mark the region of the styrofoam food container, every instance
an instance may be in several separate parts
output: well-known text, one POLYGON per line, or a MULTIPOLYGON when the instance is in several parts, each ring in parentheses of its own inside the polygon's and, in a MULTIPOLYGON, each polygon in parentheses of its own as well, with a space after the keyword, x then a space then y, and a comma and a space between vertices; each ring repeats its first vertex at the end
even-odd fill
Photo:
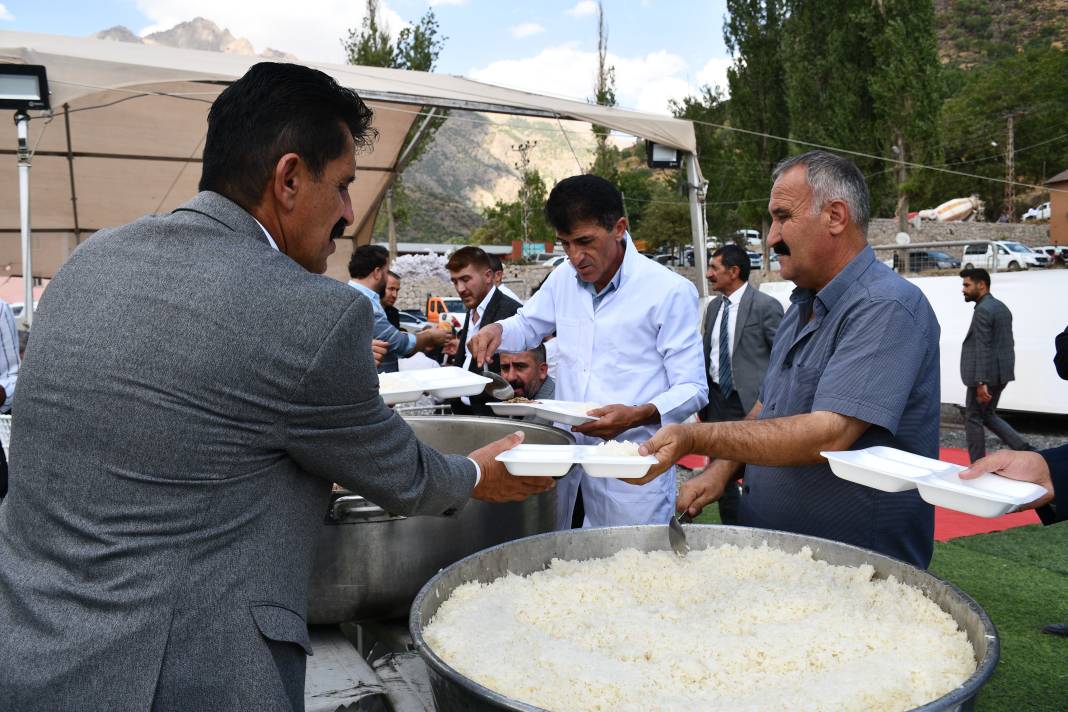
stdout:
POLYGON ((898 457, 887 457, 886 451, 893 451, 902 455, 910 455, 917 460, 929 460, 903 451, 895 451, 891 448, 876 447, 853 451, 823 451, 819 454, 828 460, 833 473, 841 479, 888 492, 901 492, 916 488, 918 480, 928 476, 932 472, 929 467, 918 466, 915 460, 908 460, 898 457), (875 454, 873 450, 883 451, 875 454))
POLYGON ((598 446, 521 444, 498 455, 496 459, 504 464, 510 474, 524 476, 561 476, 567 473, 573 464, 580 464, 590 477, 616 478, 638 478, 646 474, 651 466, 657 462, 654 456, 598 456, 598 446))
POLYGON ((389 405, 417 400, 423 394, 424 390, 420 382, 416 379, 405 375, 401 376, 396 374, 379 374, 380 395, 385 403, 389 405))
POLYGON ((542 400, 537 404, 533 404, 535 414, 547 420, 572 425, 580 425, 598 420, 597 417, 586 415, 584 412, 601 406, 594 403, 554 400, 542 400))
POLYGON ((920 495, 927 503, 982 517, 993 518, 1007 513, 1019 506, 1032 502, 1046 494, 1046 489, 1036 484, 1009 479, 992 473, 987 473, 970 480, 961 480, 958 474, 966 468, 952 465, 949 470, 932 474, 917 483, 920 495))
POLYGON ((483 391, 486 384, 491 382, 491 379, 458 367, 444 367, 436 369, 429 369, 410 373, 421 382, 426 392, 435 397, 444 399, 465 396, 477 395, 483 391))
POLYGON ((535 404, 531 403, 492 402, 488 404, 492 411, 497 415, 506 417, 511 416, 523 416, 535 414, 535 404))
POLYGON ((657 463, 657 459, 652 455, 640 456, 607 456, 598 454, 599 448, 593 445, 576 446, 580 456, 579 462, 586 474, 592 477, 617 478, 638 478, 644 476, 652 466, 657 463))
POLYGON ((574 445, 549 445, 521 444, 496 456, 496 460, 503 463, 510 474, 520 476, 563 476, 570 470, 577 457, 574 445))

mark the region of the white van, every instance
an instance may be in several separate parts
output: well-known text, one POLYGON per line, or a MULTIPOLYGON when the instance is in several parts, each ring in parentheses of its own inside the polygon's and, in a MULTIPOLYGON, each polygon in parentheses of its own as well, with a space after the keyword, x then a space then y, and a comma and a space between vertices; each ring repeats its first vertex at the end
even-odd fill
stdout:
POLYGON ((965 246, 961 261, 963 269, 979 268, 994 269, 993 254, 997 254, 997 270, 1018 271, 1024 269, 1048 267, 1049 261, 1048 256, 1042 256, 1023 244, 1013 241, 997 241, 992 244, 988 243, 969 244, 965 246))

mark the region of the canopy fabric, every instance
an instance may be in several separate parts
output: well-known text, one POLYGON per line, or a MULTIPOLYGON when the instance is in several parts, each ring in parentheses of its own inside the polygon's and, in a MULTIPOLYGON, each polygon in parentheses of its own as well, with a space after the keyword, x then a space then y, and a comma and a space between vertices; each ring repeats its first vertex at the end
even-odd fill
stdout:
MULTIPOLYGON (((97 229, 122 224, 145 214, 169 211, 196 193, 208 108, 224 87, 262 59, 257 57, 82 38, 0 31, 0 63, 41 64, 47 68, 53 116, 33 116, 30 126, 30 147, 36 146, 31 177, 34 276, 51 277, 75 246, 97 229)), ((360 244, 368 243, 378 207, 391 181, 405 138, 424 105, 589 121, 693 154, 697 147, 692 123, 669 117, 627 111, 492 86, 458 77, 422 72, 359 66, 303 63, 323 71, 359 93, 375 111, 374 126, 380 133, 372 151, 357 156, 358 175, 351 194, 357 222, 346 232, 360 244)), ((20 275, 18 184, 13 156, 8 170, 0 171, 0 193, 9 198, 0 202, 0 270, 20 275)), ((351 241, 340 241, 327 273, 344 280, 351 241)), ((14 156, 16 141, 14 129, 0 132, 0 155, 14 156)))

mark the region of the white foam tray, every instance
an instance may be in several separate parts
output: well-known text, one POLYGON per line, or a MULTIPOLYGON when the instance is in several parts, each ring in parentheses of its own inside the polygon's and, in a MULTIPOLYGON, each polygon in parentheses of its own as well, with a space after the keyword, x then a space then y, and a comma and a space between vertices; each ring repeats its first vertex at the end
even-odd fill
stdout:
POLYGON ((657 464, 654 456, 605 456, 599 454, 600 448, 594 445, 544 445, 522 444, 495 457, 504 464, 510 474, 522 476, 563 476, 576 464, 581 465, 588 476, 594 477, 615 478, 638 478, 644 476, 652 465, 657 464))
POLYGON ((819 453, 827 459, 834 474, 843 479, 887 492, 897 492, 918 489, 921 497, 930 504, 986 518, 998 517, 1045 495, 1045 489, 1035 484, 1008 479, 988 472, 975 479, 966 481, 960 479, 959 474, 965 467, 917 455, 886 446, 876 446, 856 451, 827 451, 819 453))
POLYGON ((505 416, 518 416, 533 415, 555 423, 562 423, 570 425, 579 425, 597 420, 598 418, 583 414, 589 410, 600 407, 599 404, 593 403, 556 400, 541 400, 528 403, 490 403, 489 405, 495 414, 505 416))
POLYGON ((417 400, 423 393, 442 399, 476 395, 482 392, 491 379, 458 367, 444 367, 440 368, 403 371, 396 374, 380 374, 380 384, 383 376, 386 376, 386 387, 380 387, 380 394, 387 405, 417 400))

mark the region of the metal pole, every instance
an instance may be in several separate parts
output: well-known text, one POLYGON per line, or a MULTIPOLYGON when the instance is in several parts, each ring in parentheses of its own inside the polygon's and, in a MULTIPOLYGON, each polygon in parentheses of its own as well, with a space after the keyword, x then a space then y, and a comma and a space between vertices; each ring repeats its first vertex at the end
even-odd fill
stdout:
POLYGON ((18 160, 22 260, 22 272, 24 284, 24 307, 21 320, 27 329, 31 326, 33 313, 33 283, 29 183, 31 162, 28 146, 28 129, 29 115, 20 111, 15 114, 18 142, 17 152, 18 160))
POLYGON ((709 295, 707 282, 703 277, 704 270, 707 265, 707 257, 704 203, 707 189, 707 182, 701 179, 697 162, 696 154, 690 153, 685 157, 690 208, 691 226, 694 251, 694 265, 698 275, 696 285, 703 304, 709 295))

